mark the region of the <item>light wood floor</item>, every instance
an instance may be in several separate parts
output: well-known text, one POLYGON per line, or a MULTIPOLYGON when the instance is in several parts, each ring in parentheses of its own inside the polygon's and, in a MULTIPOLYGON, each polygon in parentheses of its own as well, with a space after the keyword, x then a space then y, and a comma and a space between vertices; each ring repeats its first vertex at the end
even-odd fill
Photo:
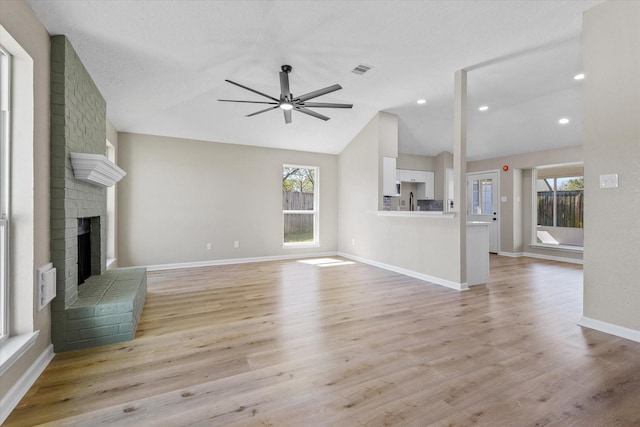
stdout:
POLYGON ((461 293, 366 265, 344 261, 310 264, 297 261, 270 262, 149 273, 148 296, 135 341, 57 355, 6 422, 6 426, 61 425, 344 426, 422 426, 433 425, 537 426, 550 425, 605 426, 640 426, 640 344, 577 326, 581 313, 581 266, 523 258, 517 259, 492 256, 490 283, 461 293))

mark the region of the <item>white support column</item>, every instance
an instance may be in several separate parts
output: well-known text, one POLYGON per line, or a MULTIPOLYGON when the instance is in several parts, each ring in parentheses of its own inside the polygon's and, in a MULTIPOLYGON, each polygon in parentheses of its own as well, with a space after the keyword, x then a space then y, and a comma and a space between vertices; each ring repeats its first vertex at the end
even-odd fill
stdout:
POLYGON ((457 213, 456 218, 459 229, 460 259, 460 283, 466 283, 466 267, 467 263, 466 256, 466 238, 467 206, 466 184, 467 116, 467 72, 464 70, 460 70, 455 73, 454 108, 454 156, 453 160, 454 168, 454 207, 453 211, 457 213))

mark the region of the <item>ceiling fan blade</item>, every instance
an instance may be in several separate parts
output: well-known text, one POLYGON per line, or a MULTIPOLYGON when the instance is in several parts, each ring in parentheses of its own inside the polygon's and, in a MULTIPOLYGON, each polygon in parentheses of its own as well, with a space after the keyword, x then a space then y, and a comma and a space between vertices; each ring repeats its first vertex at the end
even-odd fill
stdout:
POLYGON ((319 119, 326 121, 330 119, 329 117, 323 115, 313 111, 300 106, 295 106, 295 110, 306 114, 319 119))
POLYGON ((314 91, 296 98, 295 101, 304 101, 324 95, 341 89, 343 88, 338 84, 335 84, 335 85, 314 91))
POLYGON ((257 101, 235 100, 219 99, 218 99, 218 101, 227 102, 247 103, 260 104, 278 105, 279 104, 275 102, 257 101))
POLYGON ((292 122, 292 115, 291 111, 293 110, 283 110, 284 113, 285 123, 288 124, 292 122))
POLYGON ((249 91, 270 99, 274 101, 279 102, 279 100, 271 96, 258 91, 238 83, 234 82, 230 80, 226 79, 225 81, 249 91))
POLYGON ((300 105, 304 107, 315 108, 351 108, 354 106, 351 104, 329 103, 304 102, 304 105, 300 105))
POLYGON ((279 72, 280 78, 281 95, 283 98, 290 99, 291 97, 290 89, 289 84, 288 73, 283 71, 279 72))
POLYGON ((278 108, 278 105, 275 105, 277 106, 267 108, 256 112, 251 114, 249 114, 245 117, 250 117, 259 114, 278 108))

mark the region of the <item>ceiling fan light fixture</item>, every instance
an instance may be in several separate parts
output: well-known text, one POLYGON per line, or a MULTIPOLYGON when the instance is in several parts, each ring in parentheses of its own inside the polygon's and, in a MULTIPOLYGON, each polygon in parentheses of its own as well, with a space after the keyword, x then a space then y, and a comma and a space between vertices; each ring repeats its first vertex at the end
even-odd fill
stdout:
POLYGON ((280 81, 280 93, 279 97, 274 97, 236 82, 226 79, 225 81, 241 88, 268 99, 268 101, 255 101, 241 100, 219 99, 222 102, 228 102, 258 104, 269 105, 266 108, 247 115, 246 117, 252 117, 278 108, 284 111, 284 119, 286 124, 292 123, 292 111, 294 111, 305 114, 324 121, 330 118, 312 110, 316 108, 352 108, 353 104, 314 102, 306 102, 319 97, 334 92, 343 88, 339 84, 335 84, 331 86, 316 90, 294 98, 291 92, 289 82, 289 74, 293 69, 290 65, 282 65, 279 75, 280 81))

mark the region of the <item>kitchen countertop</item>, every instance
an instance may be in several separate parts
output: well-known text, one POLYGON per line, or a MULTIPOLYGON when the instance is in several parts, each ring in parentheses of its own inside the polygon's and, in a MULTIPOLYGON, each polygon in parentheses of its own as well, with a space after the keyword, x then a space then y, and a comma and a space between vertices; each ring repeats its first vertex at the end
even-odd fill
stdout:
POLYGON ((452 219, 456 216, 455 212, 429 211, 377 211, 377 216, 403 217, 416 217, 448 219, 452 219))

